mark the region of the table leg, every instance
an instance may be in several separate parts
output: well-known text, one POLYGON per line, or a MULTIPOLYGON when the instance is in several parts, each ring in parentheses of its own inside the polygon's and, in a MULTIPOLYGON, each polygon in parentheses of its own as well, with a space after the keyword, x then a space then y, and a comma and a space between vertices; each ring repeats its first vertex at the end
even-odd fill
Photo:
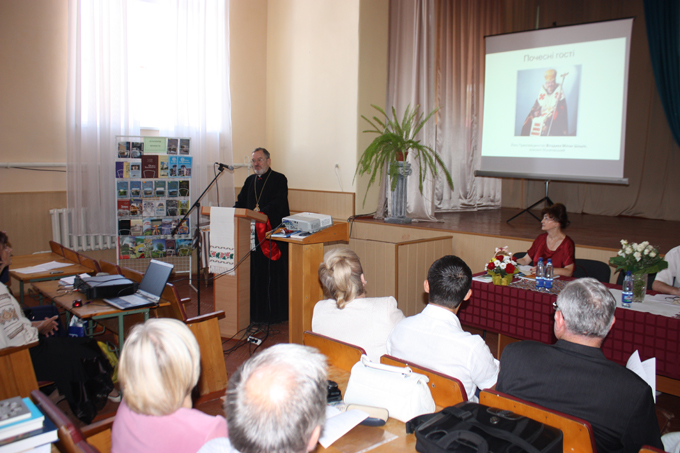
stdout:
POLYGON ((118 329, 119 345, 118 343, 119 355, 122 351, 122 347, 124 342, 124 315, 125 314, 121 313, 117 315, 118 321, 118 329))

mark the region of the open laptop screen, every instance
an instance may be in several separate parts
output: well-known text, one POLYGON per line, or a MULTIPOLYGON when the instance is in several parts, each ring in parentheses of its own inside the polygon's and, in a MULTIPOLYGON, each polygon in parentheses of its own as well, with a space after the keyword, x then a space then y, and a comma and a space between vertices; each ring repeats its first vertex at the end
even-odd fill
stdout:
POLYGON ((171 264, 156 260, 151 260, 138 289, 138 292, 147 297, 158 298, 160 297, 170 276, 174 266, 171 264))

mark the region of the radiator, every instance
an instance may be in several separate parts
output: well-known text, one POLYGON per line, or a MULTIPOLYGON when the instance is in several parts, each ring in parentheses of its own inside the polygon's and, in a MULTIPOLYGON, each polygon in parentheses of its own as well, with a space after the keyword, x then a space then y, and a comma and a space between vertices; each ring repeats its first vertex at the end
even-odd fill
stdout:
POLYGON ((115 235, 91 234, 85 234, 77 235, 72 233, 74 223, 73 221, 74 213, 66 209, 50 209, 52 224, 52 240, 64 246, 76 251, 102 250, 116 248, 117 239, 115 235))

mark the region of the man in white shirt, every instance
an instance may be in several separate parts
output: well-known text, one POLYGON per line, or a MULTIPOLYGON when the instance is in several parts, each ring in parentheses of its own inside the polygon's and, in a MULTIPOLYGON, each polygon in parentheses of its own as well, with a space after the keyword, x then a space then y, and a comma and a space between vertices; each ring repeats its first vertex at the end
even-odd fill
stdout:
POLYGON ((482 338, 464 331, 456 314, 462 302, 469 299, 472 294, 471 288, 472 274, 470 269, 463 260, 455 256, 449 255, 435 261, 429 270, 424 285, 425 292, 429 294, 429 303, 421 313, 405 319, 396 325, 388 339, 387 346, 388 354, 411 362, 415 365, 426 367, 459 379, 464 386, 469 400, 477 401, 477 389, 491 388, 495 385, 499 371, 498 362, 493 356, 482 338))
POLYGON ((677 246, 669 251, 664 258, 668 263, 668 267, 657 274, 653 283, 652 288, 655 291, 662 293, 680 296, 680 246, 677 246))

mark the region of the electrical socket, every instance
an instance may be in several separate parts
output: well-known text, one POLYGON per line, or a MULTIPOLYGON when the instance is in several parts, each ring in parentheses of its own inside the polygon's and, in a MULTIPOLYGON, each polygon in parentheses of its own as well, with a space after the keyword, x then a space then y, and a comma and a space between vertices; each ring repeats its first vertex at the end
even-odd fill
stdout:
POLYGON ((256 345, 260 345, 262 342, 262 340, 253 336, 249 336, 248 338, 248 342, 252 343, 256 345))

